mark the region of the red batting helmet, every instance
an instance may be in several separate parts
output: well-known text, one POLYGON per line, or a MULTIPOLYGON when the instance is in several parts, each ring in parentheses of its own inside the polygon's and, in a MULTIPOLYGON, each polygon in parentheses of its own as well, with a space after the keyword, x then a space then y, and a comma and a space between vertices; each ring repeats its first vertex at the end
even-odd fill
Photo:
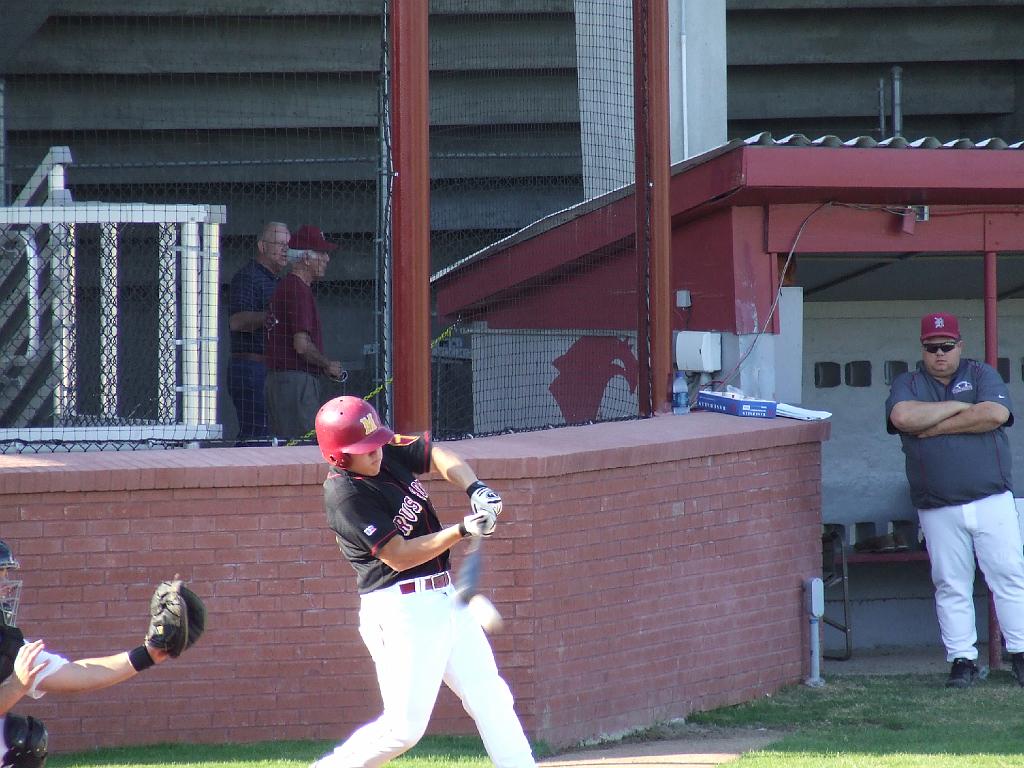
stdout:
POLYGON ((382 423, 378 414, 370 403, 360 398, 351 396, 342 396, 330 400, 321 406, 316 416, 315 427, 318 445, 325 459, 332 465, 345 466, 344 455, 370 453, 391 441, 395 433, 382 423))

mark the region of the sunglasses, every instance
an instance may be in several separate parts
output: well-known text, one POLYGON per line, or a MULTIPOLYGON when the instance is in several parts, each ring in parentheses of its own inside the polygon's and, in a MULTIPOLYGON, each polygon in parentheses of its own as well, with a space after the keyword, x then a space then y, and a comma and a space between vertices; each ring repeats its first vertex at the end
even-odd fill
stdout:
POLYGON ((940 351, 944 353, 949 353, 957 347, 958 342, 947 342, 939 344, 923 344, 924 350, 931 354, 935 354, 940 351))

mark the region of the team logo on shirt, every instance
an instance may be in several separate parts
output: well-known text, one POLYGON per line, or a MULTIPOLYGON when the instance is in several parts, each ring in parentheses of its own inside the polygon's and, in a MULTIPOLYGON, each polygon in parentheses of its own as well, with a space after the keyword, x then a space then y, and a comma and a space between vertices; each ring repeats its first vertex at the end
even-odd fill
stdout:
POLYGON ((953 394, 957 394, 973 390, 973 385, 968 381, 963 380, 958 382, 952 387, 951 392, 953 394))
POLYGON ((371 536, 377 531, 376 526, 370 524, 363 529, 363 533, 367 536, 371 536))
POLYGON ((399 514, 393 518, 394 525, 406 538, 412 533, 416 524, 420 519, 420 515, 425 507, 424 502, 429 498, 426 488, 418 479, 414 479, 409 485, 409 489, 412 495, 405 495, 399 514))

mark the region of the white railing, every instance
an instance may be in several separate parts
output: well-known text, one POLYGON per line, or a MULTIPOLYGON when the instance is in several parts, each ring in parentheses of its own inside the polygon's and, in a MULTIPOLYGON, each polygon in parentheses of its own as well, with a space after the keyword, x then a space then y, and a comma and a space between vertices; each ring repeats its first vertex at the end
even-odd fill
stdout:
POLYGON ((218 340, 217 333, 220 243, 220 225, 226 221, 226 207, 213 205, 75 202, 64 185, 64 166, 72 161, 68 147, 53 147, 10 208, 0 208, 0 236, 20 244, 25 263, 26 359, 49 351, 52 355, 53 427, 0 424, 0 441, 42 442, 180 440, 219 439, 223 433, 216 416, 218 340), (146 421, 119 415, 119 375, 126 364, 119 353, 118 334, 124 322, 120 297, 119 261, 122 257, 119 236, 130 225, 155 225, 159 275, 154 277, 158 298, 156 307, 157 345, 157 418, 146 421), (79 267, 76 250, 85 227, 99 231, 99 414, 82 414, 76 394, 82 369, 76 338, 79 267), (47 195, 42 204, 28 205, 45 186, 47 195), (52 328, 45 340, 43 328, 52 328), (89 426, 75 426, 86 420, 89 426))

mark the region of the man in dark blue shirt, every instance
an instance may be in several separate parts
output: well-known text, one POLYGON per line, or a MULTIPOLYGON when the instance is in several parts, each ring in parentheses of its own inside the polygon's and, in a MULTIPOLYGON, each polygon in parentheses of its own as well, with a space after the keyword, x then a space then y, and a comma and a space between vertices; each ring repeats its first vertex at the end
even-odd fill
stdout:
POLYGON ((265 309, 277 284, 279 275, 287 263, 287 251, 290 234, 287 225, 279 222, 269 222, 263 228, 257 243, 257 253, 231 279, 229 291, 229 326, 231 333, 231 355, 228 370, 228 388, 237 413, 239 426, 237 441, 241 444, 270 436, 264 395, 266 368, 264 353, 264 335, 265 309))
POLYGON ((951 666, 947 687, 969 688, 979 676, 973 589, 976 559, 992 592, 997 614, 1018 683, 1024 687, 1024 558, 1012 484, 1010 451, 1005 428, 1014 424, 1008 388, 997 371, 985 363, 961 358, 963 346, 957 317, 946 313, 931 313, 921 320, 922 360, 915 371, 901 374, 893 381, 886 407, 888 432, 901 435, 911 496, 927 543, 941 637, 951 666))

